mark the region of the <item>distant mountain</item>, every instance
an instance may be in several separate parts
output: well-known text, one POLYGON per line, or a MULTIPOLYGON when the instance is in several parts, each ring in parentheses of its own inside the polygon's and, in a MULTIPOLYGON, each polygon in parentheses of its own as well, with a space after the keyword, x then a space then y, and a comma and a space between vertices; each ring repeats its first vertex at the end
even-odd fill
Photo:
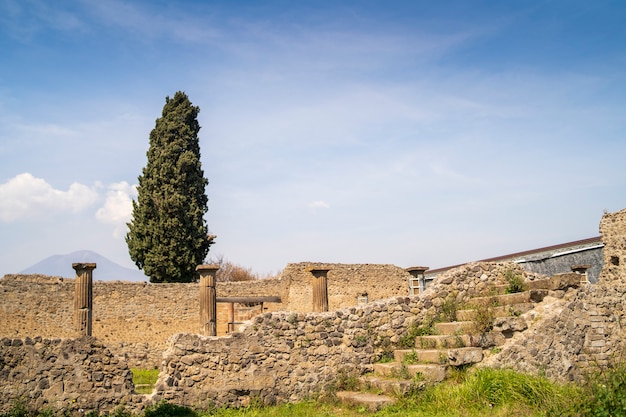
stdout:
POLYGON ((72 268, 72 263, 97 263, 96 268, 93 272, 93 279, 97 281, 110 281, 114 280, 127 281, 149 281, 142 271, 124 267, 92 251, 82 250, 64 255, 53 255, 20 272, 20 274, 38 274, 71 278, 75 278, 75 272, 72 268))

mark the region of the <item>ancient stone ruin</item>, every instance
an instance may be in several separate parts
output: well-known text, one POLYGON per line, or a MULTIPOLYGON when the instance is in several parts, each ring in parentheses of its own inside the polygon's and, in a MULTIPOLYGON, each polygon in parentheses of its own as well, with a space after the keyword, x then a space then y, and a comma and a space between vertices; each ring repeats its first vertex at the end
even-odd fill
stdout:
MULTIPOLYGON (((328 392, 340 375, 358 376, 364 386, 378 386, 380 392, 400 394, 416 383, 411 374, 423 374, 423 383, 443 380, 451 367, 463 365, 510 367, 527 372, 541 372, 557 380, 582 380, 590 368, 609 364, 623 352, 625 335, 620 327, 625 315, 626 210, 604 215, 599 226, 604 245, 604 267, 596 284, 590 284, 585 276, 588 265, 571 265, 570 272, 548 276, 524 270, 520 265, 509 262, 470 263, 439 274, 426 289, 419 284, 426 268, 408 271, 391 265, 289 264, 278 278, 242 283, 214 283, 211 266, 200 266, 201 284, 148 284, 91 282, 95 265, 75 264, 77 276, 73 281, 53 277, 8 275, 0 280, 0 300, 4 314, 0 315, 0 412, 6 412, 18 398, 35 407, 49 406, 59 410, 107 412, 123 404, 131 412, 162 399, 195 407, 247 405, 253 397, 268 404, 297 401, 328 392), (132 381, 131 367, 158 367, 160 373, 152 394, 136 394, 132 381)), ((393 395, 366 395, 358 391, 336 393, 346 401, 365 403, 373 409, 394 399, 393 395)))

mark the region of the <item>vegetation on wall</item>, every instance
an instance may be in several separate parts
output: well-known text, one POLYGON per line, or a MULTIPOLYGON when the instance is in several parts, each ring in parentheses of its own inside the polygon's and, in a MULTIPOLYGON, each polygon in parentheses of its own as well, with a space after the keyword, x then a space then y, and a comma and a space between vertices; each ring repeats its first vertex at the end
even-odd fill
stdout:
POLYGON ((200 109, 192 105, 185 93, 177 92, 173 98, 167 97, 162 113, 150 135, 150 145, 147 154, 147 163, 138 179, 138 198, 133 203, 133 212, 126 239, 131 259, 143 270, 153 283, 174 282, 193 282, 197 280, 196 266, 202 264, 214 239, 208 232, 208 228, 203 217, 207 210, 208 199, 204 190, 208 182, 201 167, 198 133, 200 128, 197 118, 200 109))

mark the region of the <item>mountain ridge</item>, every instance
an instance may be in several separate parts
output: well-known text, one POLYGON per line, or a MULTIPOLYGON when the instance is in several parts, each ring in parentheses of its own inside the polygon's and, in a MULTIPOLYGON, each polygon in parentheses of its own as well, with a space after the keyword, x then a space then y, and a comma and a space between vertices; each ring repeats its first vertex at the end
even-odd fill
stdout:
POLYGON ((149 280, 142 271, 124 267, 93 251, 87 250, 80 250, 64 255, 53 255, 19 272, 21 274, 38 274, 71 278, 75 278, 75 272, 72 268, 72 263, 96 263, 96 268, 93 272, 93 279, 96 281, 111 281, 115 280, 139 282, 149 280))

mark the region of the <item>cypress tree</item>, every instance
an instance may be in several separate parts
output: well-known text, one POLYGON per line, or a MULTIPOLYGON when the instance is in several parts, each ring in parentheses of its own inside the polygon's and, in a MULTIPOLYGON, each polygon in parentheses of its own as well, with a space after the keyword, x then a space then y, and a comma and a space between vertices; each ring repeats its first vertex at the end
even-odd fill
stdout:
POLYGON ((147 163, 138 179, 138 198, 133 203, 133 215, 126 238, 130 256, 139 269, 143 269, 152 283, 175 282, 192 282, 197 280, 196 266, 203 263, 214 237, 208 235, 208 228, 203 217, 207 210, 208 199, 204 190, 208 183, 201 166, 198 134, 200 127, 197 118, 199 108, 192 105, 185 93, 177 92, 173 98, 167 97, 161 117, 156 120, 156 126, 150 133, 147 163))

